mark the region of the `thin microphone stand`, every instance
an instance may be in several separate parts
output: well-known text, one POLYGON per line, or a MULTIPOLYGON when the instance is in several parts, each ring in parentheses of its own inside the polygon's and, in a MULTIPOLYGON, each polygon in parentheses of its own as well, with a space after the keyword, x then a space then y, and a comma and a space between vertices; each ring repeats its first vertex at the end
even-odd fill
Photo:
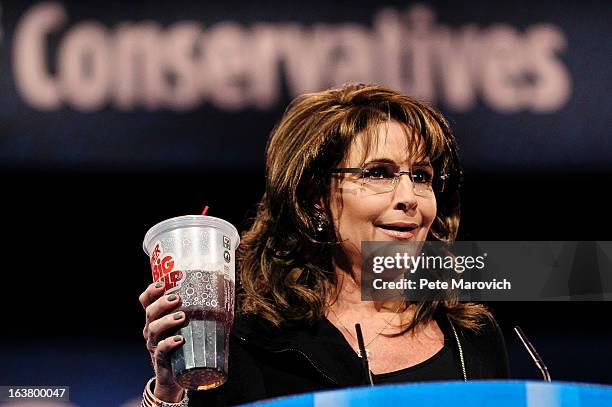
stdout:
POLYGON ((358 344, 360 350, 363 369, 364 369, 365 376, 371 386, 375 386, 374 385, 369 365, 368 357, 363 337, 361 328, 359 322, 355 326, 358 344))
POLYGON ((546 366, 541 358, 520 327, 514 327, 514 331, 518 336, 520 340, 524 346, 527 350, 532 359, 540 371, 545 381, 551 382, 551 377, 546 366))

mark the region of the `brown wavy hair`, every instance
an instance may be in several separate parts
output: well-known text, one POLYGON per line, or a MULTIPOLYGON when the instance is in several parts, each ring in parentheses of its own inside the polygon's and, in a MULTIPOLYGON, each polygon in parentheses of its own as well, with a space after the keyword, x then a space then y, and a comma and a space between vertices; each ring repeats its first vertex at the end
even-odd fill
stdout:
MULTIPOLYGON (((257 212, 251 227, 244 235, 238 250, 239 278, 238 304, 240 313, 255 313, 278 327, 286 323, 314 323, 325 315, 326 304, 335 301, 337 278, 332 262, 332 250, 340 243, 336 225, 326 228, 322 234, 315 231, 319 219, 332 219, 330 208, 332 185, 331 169, 336 168, 345 158, 357 134, 364 134, 371 146, 375 139, 371 134, 378 124, 394 119, 405 126, 418 146, 419 154, 429 158, 436 175, 446 175, 435 179, 437 215, 429 231, 428 240, 453 241, 457 235, 459 224, 459 187, 461 174, 454 137, 446 120, 436 109, 391 89, 376 85, 349 84, 340 88, 302 95, 291 102, 281 119, 272 131, 267 144, 265 192, 257 208, 257 212)), ((484 317, 492 317, 484 305, 447 300, 405 304, 414 308, 414 319, 404 328, 404 332, 433 319, 436 312, 443 311, 455 324, 470 329, 478 329, 484 317)))

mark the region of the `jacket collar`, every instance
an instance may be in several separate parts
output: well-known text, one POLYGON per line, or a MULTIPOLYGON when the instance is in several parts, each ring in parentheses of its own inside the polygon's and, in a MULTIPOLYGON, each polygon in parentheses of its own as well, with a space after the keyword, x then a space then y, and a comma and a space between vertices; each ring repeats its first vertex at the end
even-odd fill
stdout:
POLYGON ((361 360, 350 347, 340 332, 324 317, 311 326, 298 325, 292 326, 276 327, 256 315, 244 315, 236 318, 232 332, 241 340, 266 351, 273 352, 294 351, 300 354, 324 377, 331 383, 341 386, 356 386, 366 384, 366 379, 361 360))

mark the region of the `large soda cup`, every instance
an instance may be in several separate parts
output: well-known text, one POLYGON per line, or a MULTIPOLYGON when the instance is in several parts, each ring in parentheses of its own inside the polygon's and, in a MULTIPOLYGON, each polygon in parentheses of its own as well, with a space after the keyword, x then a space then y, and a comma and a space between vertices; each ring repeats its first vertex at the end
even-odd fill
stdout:
POLYGON ((145 235, 143 247, 149 257, 154 281, 163 281, 166 294, 175 293, 182 299, 181 310, 186 314, 186 322, 175 334, 183 335, 185 341, 183 345, 171 354, 171 363, 174 376, 178 384, 184 388, 202 390, 213 388, 222 384, 227 380, 228 368, 227 351, 230 331, 234 318, 235 250, 239 243, 239 235, 235 227, 227 221, 209 216, 189 215, 169 219, 155 225, 145 235))

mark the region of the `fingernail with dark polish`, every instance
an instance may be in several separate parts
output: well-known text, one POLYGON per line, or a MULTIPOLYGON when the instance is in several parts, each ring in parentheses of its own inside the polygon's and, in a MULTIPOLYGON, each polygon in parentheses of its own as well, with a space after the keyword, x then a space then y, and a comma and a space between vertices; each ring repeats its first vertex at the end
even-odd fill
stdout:
POLYGON ((174 336, 174 339, 173 337, 174 342, 180 342, 182 341, 182 337, 177 335, 178 336, 174 336))
POLYGON ((156 288, 160 288, 163 287, 163 283, 161 282, 157 282, 154 287, 156 288))
POLYGON ((173 315, 174 320, 178 320, 182 318, 183 316, 184 315, 180 312, 178 312, 173 315))
POLYGON ((174 294, 172 294, 167 297, 168 301, 175 301, 178 297, 174 294))

